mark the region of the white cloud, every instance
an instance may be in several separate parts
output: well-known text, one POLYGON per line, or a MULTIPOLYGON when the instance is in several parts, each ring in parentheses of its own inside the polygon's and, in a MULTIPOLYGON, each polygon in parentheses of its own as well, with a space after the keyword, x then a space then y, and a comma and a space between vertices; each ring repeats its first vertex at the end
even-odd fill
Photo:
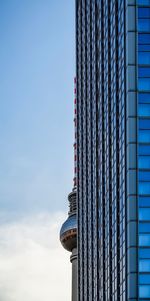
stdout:
POLYGON ((69 259, 70 254, 61 247, 59 240, 59 231, 61 224, 66 217, 63 213, 58 213, 53 215, 45 214, 34 216, 24 218, 15 222, 4 223, 0 225, 0 301, 69 301, 71 294, 70 284, 71 282, 71 266, 69 259))

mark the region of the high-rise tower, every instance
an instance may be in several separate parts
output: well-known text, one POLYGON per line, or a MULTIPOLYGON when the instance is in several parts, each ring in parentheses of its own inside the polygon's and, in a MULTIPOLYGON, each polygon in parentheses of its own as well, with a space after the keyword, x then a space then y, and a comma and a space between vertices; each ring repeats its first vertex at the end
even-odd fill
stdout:
POLYGON ((77 85, 77 188, 78 232, 78 283, 79 301, 139 301, 150 300, 150 0, 76 0, 76 63, 77 85))
POLYGON ((60 231, 60 240, 64 248, 68 251, 72 252, 70 259, 70 260, 72 264, 72 301, 76 301, 78 300, 77 295, 78 295, 77 290, 77 227, 76 206, 76 199, 77 193, 76 178, 77 168, 76 163, 77 157, 76 153, 77 149, 76 144, 76 134, 77 136, 76 129, 77 118, 76 115, 76 77, 74 80, 74 96, 75 94, 74 101, 74 124, 75 132, 74 153, 74 186, 71 193, 68 195, 69 207, 69 211, 67 220, 64 223, 60 231))

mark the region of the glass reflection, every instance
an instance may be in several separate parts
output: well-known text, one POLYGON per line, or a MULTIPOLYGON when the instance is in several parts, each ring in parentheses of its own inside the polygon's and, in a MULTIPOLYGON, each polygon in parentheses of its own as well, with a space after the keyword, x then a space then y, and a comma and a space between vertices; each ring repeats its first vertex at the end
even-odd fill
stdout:
POLYGON ((144 221, 150 221, 150 208, 139 208, 139 220, 144 221))
POLYGON ((150 298, 150 286, 148 285, 143 285, 141 286, 140 284, 139 289, 139 297, 142 298, 150 298))
POLYGON ((150 233, 149 235, 147 234, 139 234, 139 246, 144 247, 150 247, 150 233))
POLYGON ((150 115, 150 104, 141 104, 143 105, 139 104, 138 108, 139 106, 139 116, 144 117, 149 117, 150 115))

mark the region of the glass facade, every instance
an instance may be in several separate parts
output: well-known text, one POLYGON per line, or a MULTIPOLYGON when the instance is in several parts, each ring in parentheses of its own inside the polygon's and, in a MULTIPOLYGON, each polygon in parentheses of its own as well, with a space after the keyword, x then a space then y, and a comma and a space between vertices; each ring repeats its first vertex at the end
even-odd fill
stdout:
POLYGON ((138 231, 139 241, 138 264, 139 273, 138 277, 139 293, 139 300, 150 300, 150 1, 144 1, 139 0, 137 8, 137 18, 138 36, 137 40, 138 56, 138 73, 137 71, 138 77, 138 122, 138 193, 139 197, 138 204, 138 231))
POLYGON ((77 183, 78 190, 77 194, 78 212, 78 281, 79 301, 138 301, 150 300, 150 0, 76 0, 76 62, 77 84, 77 183))

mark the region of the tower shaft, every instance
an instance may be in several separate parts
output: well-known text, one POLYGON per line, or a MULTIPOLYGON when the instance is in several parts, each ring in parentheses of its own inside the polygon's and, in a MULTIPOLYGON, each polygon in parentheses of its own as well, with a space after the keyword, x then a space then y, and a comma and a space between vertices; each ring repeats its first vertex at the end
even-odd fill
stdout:
POLYGON ((78 293, 77 277, 77 248, 74 248, 72 251, 72 253, 70 257, 70 261, 72 264, 72 301, 76 301, 78 300, 78 296, 77 291, 78 293))

